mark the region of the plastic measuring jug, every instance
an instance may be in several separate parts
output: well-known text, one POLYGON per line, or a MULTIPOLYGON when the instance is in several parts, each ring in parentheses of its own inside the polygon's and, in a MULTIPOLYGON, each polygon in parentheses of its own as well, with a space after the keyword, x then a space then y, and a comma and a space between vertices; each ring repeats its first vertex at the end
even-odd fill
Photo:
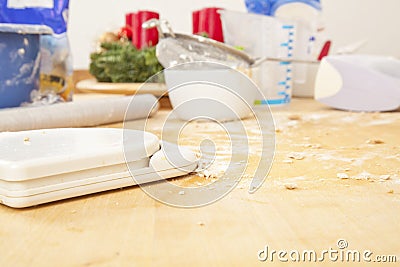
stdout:
POLYGON ((220 10, 224 33, 225 43, 234 46, 239 47, 252 56, 256 58, 263 58, 267 57, 274 58, 281 58, 282 61, 265 60, 252 69, 252 79, 259 87, 265 97, 259 96, 255 102, 255 105, 261 105, 265 104, 276 105, 282 105, 290 103, 292 88, 292 81, 293 63, 287 60, 293 58, 293 52, 295 48, 295 24, 287 20, 282 20, 268 16, 227 10, 220 10))
MULTIPOLYGON (((321 50, 327 39, 324 35, 321 19, 321 14, 322 8, 319 0, 273 0, 270 11, 271 15, 278 18, 289 19, 296 22, 296 46, 293 52, 295 58, 305 60, 316 60, 319 56, 321 50)), ((312 92, 314 91, 314 82, 318 66, 309 64, 293 63, 293 94, 296 96, 312 96, 312 92)))

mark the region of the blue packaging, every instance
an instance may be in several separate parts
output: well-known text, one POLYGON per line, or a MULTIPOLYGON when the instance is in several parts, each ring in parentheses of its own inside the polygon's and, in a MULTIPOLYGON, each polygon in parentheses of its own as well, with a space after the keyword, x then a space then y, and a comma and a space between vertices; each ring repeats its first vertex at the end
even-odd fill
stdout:
POLYGON ((271 3, 273 1, 269 0, 245 0, 245 4, 248 12, 251 13, 259 14, 264 15, 270 15, 271 3))
POLYGON ((45 25, 51 28, 55 34, 61 34, 67 32, 67 24, 69 0, 38 0, 34 1, 30 0, 0 0, 0 23, 22 24, 37 25, 45 25))
POLYGON ((0 108, 16 107, 25 102, 29 102, 31 93, 34 89, 39 87, 40 55, 40 35, 45 34, 50 34, 52 30, 47 27, 39 26, 20 25, 8 24, 0 24, 0 108))
MULTIPOLYGON (((0 108, 16 107, 22 103, 30 100, 30 96, 31 92, 34 88, 38 88, 39 72, 39 35, 35 34, 19 34, 15 32, 6 32, 4 31, 0 33, 0 108)), ((0 30, 5 30, 0 27, 0 30)))
POLYGON ((68 10, 69 0, 0 0, 0 108, 15 107, 27 102, 39 102, 51 95, 57 97, 50 97, 56 101, 67 101, 72 100, 72 64, 68 39, 66 34, 67 30, 68 10))
POLYGON ((270 16, 274 16, 276 11, 280 6, 291 3, 303 3, 311 6, 318 10, 322 10, 320 0, 245 0, 246 7, 248 11, 248 12, 253 13, 266 15, 270 16))

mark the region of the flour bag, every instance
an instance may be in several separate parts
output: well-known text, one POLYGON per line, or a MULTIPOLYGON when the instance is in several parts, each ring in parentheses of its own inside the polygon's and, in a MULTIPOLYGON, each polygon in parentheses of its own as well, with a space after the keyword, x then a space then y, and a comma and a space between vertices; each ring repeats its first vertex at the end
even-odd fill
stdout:
POLYGON ((45 104, 49 104, 62 101, 72 101, 73 89, 72 75, 73 71, 72 58, 67 32, 69 0, 0 0, 0 23, 4 23, 24 25, 44 25, 52 28, 53 34, 40 36, 40 82, 39 88, 32 93, 31 99, 33 103, 45 104))

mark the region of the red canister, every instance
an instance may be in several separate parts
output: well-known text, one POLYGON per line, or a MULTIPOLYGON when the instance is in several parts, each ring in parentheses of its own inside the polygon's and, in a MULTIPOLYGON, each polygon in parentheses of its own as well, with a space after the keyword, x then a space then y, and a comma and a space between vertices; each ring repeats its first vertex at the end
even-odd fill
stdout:
POLYGON ((219 12, 217 11, 223 8, 211 7, 203 8, 203 9, 192 12, 192 18, 193 34, 205 35, 208 37, 217 41, 223 42, 224 40, 223 35, 222 24, 219 12))
POLYGON ((146 21, 154 18, 159 19, 159 15, 157 12, 147 11, 136 11, 138 12, 130 13, 126 14, 126 19, 127 27, 130 27, 132 30, 132 43, 137 49, 141 49, 145 47, 157 45, 159 36, 156 28, 148 29, 143 29, 142 24, 146 21))

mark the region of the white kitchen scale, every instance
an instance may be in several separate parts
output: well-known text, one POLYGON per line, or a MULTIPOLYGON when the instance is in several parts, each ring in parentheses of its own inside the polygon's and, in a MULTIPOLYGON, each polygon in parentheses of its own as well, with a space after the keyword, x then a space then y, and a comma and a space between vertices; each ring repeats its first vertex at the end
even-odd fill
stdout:
POLYGON ((188 149, 170 143, 162 142, 153 134, 141 131, 105 128, 66 128, 64 129, 55 129, 0 133, 0 202, 5 205, 16 208, 21 208, 78 196, 145 183, 153 182, 187 174, 197 169, 197 160, 195 154, 188 149))

